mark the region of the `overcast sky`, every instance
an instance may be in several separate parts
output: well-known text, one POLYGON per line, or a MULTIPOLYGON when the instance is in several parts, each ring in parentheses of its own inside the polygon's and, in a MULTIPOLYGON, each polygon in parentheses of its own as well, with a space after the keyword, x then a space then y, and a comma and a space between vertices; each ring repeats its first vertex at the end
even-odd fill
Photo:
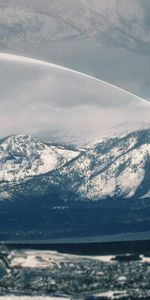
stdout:
POLYGON ((114 84, 145 98, 150 98, 150 78, 149 74, 150 66, 150 0, 50 0, 0 0, 0 51, 23 55, 41 59, 68 67, 87 73, 114 84))
POLYGON ((17 133, 36 133, 39 131, 51 129, 71 133, 76 136, 78 140, 83 140, 85 136, 89 136, 89 141, 104 134, 106 131, 111 131, 112 127, 116 126, 125 122, 132 123, 145 122, 149 122, 150 108, 150 104, 141 99, 99 80, 71 71, 52 65, 36 61, 9 56, 0 55, 0 100, 1 104, 0 115, 0 132, 1 136, 17 133))
MULTIPOLYGON (((150 4, 148 0, 98 0, 34 0, 30 1, 16 0, 0 0, 0 52, 27 56, 64 66, 97 77, 146 99, 150 99, 150 22, 149 18, 150 4)), ((58 68, 33 62, 19 62, 9 57, 0 56, 0 136, 21 132, 35 133, 39 131, 53 130, 67 132, 80 139, 86 136, 93 138, 102 134, 112 129, 112 127, 124 122, 133 123, 149 122, 149 106, 134 96, 116 89, 100 81, 58 68)))

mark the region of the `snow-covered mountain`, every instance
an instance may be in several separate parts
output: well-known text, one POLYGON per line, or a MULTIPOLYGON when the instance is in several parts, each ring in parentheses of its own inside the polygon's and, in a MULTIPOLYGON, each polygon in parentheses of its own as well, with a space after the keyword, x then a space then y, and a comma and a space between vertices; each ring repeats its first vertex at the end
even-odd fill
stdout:
POLYGON ((58 168, 65 164, 67 162, 79 155, 78 151, 74 151, 67 149, 62 148, 64 147, 58 147, 50 145, 43 143, 36 138, 30 135, 14 135, 16 136, 11 136, 4 139, 0 142, 0 182, 7 181, 19 181, 35 175, 43 174, 58 168))
POLYGON ((150 185, 150 129, 144 129, 128 133, 122 136, 107 138, 99 140, 83 149, 79 151, 65 149, 64 147, 50 146, 40 142, 35 137, 22 135, 10 137, 1 142, 1 170, 0 175, 1 183, 1 198, 4 191, 10 197, 25 195, 29 198, 36 195, 44 197, 51 191, 50 201, 53 193, 58 194, 60 198, 64 199, 64 195, 68 195, 66 200, 70 199, 69 193, 74 194, 76 199, 81 200, 87 199, 94 200, 98 200, 106 198, 131 198, 135 197, 140 198, 149 197, 150 185), (23 180, 16 184, 16 180, 23 180))
MULTIPOLYGON (((67 167, 63 168, 61 174, 73 174, 80 175, 81 181, 78 187, 79 192, 83 198, 93 199, 97 199, 109 197, 117 197, 130 198, 135 195, 137 190, 142 187, 144 180, 148 180, 148 176, 150 173, 149 165, 150 159, 150 130, 144 130, 142 131, 132 132, 125 136, 111 138, 107 138, 103 141, 97 142, 76 160, 67 167)), ((72 181, 74 185, 74 178, 72 181)))

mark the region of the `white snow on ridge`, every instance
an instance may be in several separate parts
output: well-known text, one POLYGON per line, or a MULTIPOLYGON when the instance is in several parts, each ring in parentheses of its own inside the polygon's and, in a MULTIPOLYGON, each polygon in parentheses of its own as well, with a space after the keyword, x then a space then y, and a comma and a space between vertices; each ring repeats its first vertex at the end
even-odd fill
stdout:
MULTIPOLYGON (((123 154, 116 160, 103 172, 93 178, 89 183, 90 187, 92 187, 88 189, 88 196, 92 198, 99 197, 113 196, 117 194, 123 195, 127 198, 132 197, 142 182, 144 178, 145 173, 144 169, 145 159, 148 152, 150 156, 150 145, 144 145, 138 149, 134 149, 125 154, 123 154), (118 175, 119 168, 123 168, 122 169, 118 175)), ((110 158, 108 153, 106 153, 107 158, 108 162, 110 158)))
MULTIPOLYGON (((67 148, 49 145, 42 143, 38 139, 28 135, 19 135, 9 137, 3 141, 0 146, 0 180, 2 181, 17 182, 21 180, 25 180, 33 176, 46 173, 57 169, 57 173, 52 173, 50 179, 52 183, 56 182, 61 183, 61 177, 66 180, 67 176, 69 180, 70 188, 75 188, 77 192, 83 198, 88 198, 92 200, 104 199, 109 196, 112 197, 117 197, 130 198, 134 196, 139 187, 145 179, 147 166, 150 155, 150 147, 149 140, 150 132, 142 130, 130 133, 129 135, 117 138, 104 139, 83 151, 68 150, 67 148)), ((4 200, 8 198, 7 193, 2 191, 1 196, 4 200)), ((149 193, 146 194, 147 190, 142 192, 144 197, 149 197, 149 193)))
POLYGON ((126 198, 131 198, 135 193, 144 179, 145 175, 145 166, 150 155, 150 145, 147 140, 143 141, 141 145, 138 144, 138 139, 140 136, 140 131, 133 134, 121 138, 113 139, 105 139, 96 144, 93 144, 93 148, 87 147, 87 153, 81 156, 71 165, 69 169, 65 168, 60 172, 65 173, 69 172, 71 173, 75 171, 84 179, 79 186, 79 191, 83 198, 87 197, 94 200, 107 197, 108 196, 122 196, 126 198))
POLYGON ((15 135, 17 136, 12 136, 5 139, 0 145, 0 181, 17 181, 33 176, 46 173, 55 169, 61 166, 65 163, 79 155, 79 152, 70 150, 67 150, 63 148, 44 144, 34 137, 29 135, 15 135))

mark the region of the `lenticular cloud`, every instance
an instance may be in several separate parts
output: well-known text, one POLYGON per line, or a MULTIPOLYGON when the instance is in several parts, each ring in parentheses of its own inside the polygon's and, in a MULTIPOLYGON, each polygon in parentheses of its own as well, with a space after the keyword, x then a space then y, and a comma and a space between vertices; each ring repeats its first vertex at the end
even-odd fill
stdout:
POLYGON ((66 136, 74 136, 76 141, 89 142, 98 137, 103 136, 114 127, 120 126, 120 124, 127 124, 132 127, 136 124, 137 127, 142 126, 143 123, 149 123, 150 109, 150 103, 134 95, 112 85, 87 75, 49 63, 29 58, 11 55, 2 53, 0 57, 0 135, 1 137, 17 133, 25 133, 36 134, 39 132, 48 132, 50 131, 61 132, 66 136))

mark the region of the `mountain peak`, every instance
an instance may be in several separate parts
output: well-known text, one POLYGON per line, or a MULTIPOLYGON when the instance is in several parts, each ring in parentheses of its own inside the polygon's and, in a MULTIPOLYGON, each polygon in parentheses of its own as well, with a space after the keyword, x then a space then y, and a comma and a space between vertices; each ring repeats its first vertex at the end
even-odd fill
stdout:
POLYGON ((79 199, 100 200, 108 197, 112 198, 116 198, 120 197, 125 198, 142 197, 149 194, 150 189, 149 184, 150 176, 149 172, 150 156, 150 128, 130 132, 126 135, 110 137, 98 141, 90 147, 85 148, 84 151, 70 150, 68 148, 45 144, 41 142, 36 138, 29 135, 19 135, 6 138, 0 145, 0 165, 1 163, 0 176, 1 182, 8 181, 12 184, 16 180, 20 185, 20 180, 26 181, 31 178, 29 185, 27 184, 25 188, 30 197, 33 193, 40 193, 44 189, 48 191, 50 185, 52 190, 56 187, 60 192, 63 188, 63 193, 75 193, 79 199), (34 180, 36 175, 42 175, 35 180, 34 180), (43 188, 43 181, 45 185, 43 188))
POLYGON ((10 136, 2 140, 0 144, 0 181, 18 181, 23 179, 48 172, 59 167, 66 162, 71 159, 78 155, 78 152, 69 150, 62 147, 57 147, 52 145, 48 145, 40 141, 35 137, 31 135, 21 134, 10 136))
POLYGON ((147 185, 146 190, 141 188, 145 181, 149 174, 150 144, 150 129, 142 129, 117 137, 106 138, 101 140, 94 144, 91 148, 87 148, 87 151, 69 166, 69 169, 64 169, 63 174, 69 174, 69 176, 74 178, 71 173, 80 174, 79 182, 71 182, 72 185, 77 185, 79 194, 84 198, 99 200, 108 197, 117 198, 115 197, 131 198, 136 194, 140 186, 141 190, 141 194, 149 192, 149 185, 147 185))

